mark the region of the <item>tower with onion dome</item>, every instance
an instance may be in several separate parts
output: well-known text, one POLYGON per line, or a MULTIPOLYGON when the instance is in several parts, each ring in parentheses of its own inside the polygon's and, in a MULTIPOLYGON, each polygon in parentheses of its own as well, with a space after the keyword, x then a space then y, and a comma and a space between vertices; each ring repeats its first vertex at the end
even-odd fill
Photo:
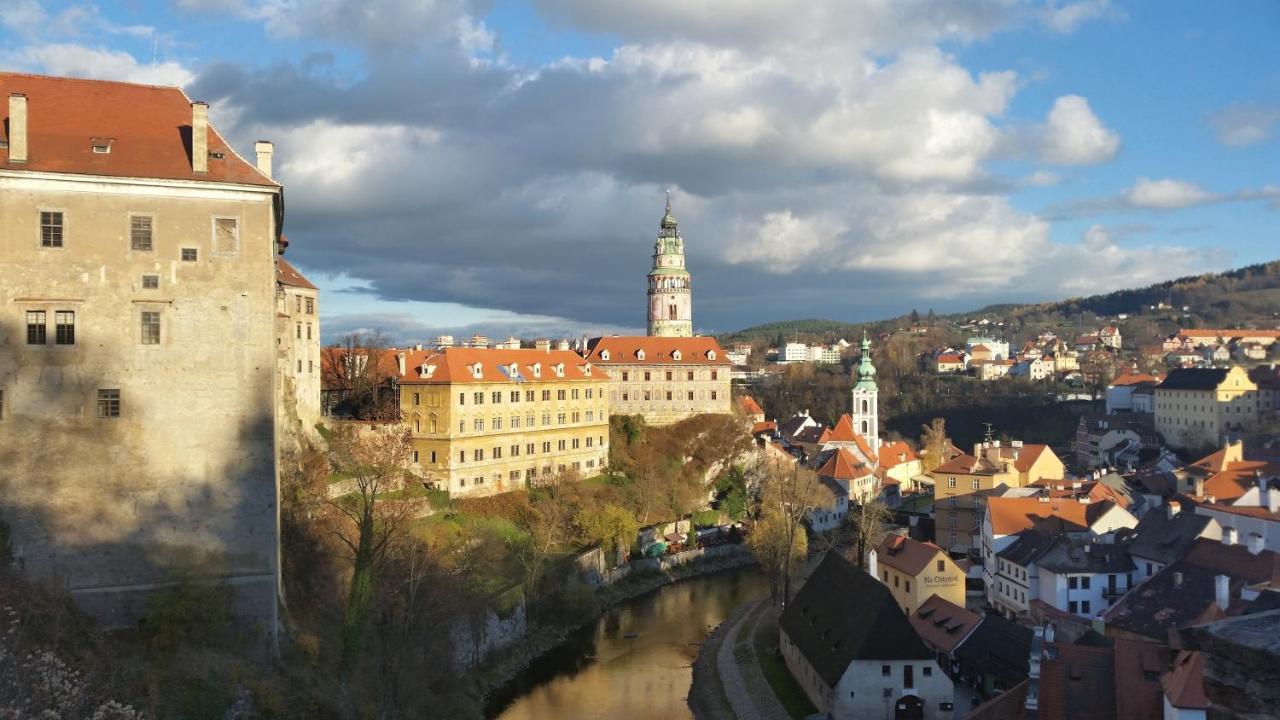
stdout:
POLYGON ((852 409, 851 418, 856 432, 868 441, 874 451, 878 451, 880 444, 878 429, 878 388, 875 381, 876 370, 871 359, 871 344, 864 331, 861 347, 861 356, 859 364, 855 369, 856 381, 852 391, 852 409))
POLYGON ((648 276, 648 335, 664 337, 692 337, 691 292, 690 274, 686 268, 683 241, 679 233, 677 221, 673 214, 668 190, 665 212, 660 224, 660 230, 655 244, 652 268, 648 276))

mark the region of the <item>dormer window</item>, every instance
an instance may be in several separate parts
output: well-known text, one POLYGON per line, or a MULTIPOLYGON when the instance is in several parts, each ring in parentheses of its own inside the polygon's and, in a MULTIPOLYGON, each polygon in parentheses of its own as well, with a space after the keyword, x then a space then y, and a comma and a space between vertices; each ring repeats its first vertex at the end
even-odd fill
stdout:
POLYGON ((509 375, 514 376, 518 375, 518 364, 513 362, 508 367, 508 371, 509 375))
POLYGON ((541 363, 536 363, 532 367, 533 375, 536 379, 541 377, 541 363))
POLYGON ((558 363, 552 367, 557 377, 564 377, 564 363, 558 363))
POLYGON ((582 373, 586 376, 591 376, 592 371, 592 367, 590 364, 582 365, 582 373))
POLYGON ((476 362, 471 366, 471 370, 472 374, 475 379, 482 379, 482 367, 481 363, 476 362))
POLYGON ((636 351, 636 356, 638 360, 645 360, 645 352, 642 348, 636 351))
POLYGON ((431 378, 436 370, 436 366, 432 364, 427 364, 425 363, 419 367, 420 377, 431 378))
POLYGON ((707 356, 709 360, 713 360, 713 362, 716 358, 716 352, 713 350, 707 352, 707 356))
POLYGON ((610 353, 607 349, 601 351, 600 356, 602 361, 609 361, 610 357, 610 353))
POLYGON ((672 359, 675 361, 680 361, 682 357, 680 350, 675 350, 672 354, 672 359))
POLYGON ((95 154, 106 154, 110 153, 113 141, 111 138, 91 138, 91 151, 95 154))

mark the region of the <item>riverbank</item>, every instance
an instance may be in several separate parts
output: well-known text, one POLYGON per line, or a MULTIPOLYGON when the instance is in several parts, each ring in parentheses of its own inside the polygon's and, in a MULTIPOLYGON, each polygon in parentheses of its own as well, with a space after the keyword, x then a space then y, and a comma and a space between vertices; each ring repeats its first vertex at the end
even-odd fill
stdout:
POLYGON ((471 672, 468 678, 467 698, 469 706, 462 717, 483 718, 493 696, 541 657, 565 642, 570 634, 597 621, 601 615, 618 605, 677 582, 755 564, 755 559, 743 544, 737 551, 714 557, 704 558, 664 570, 633 574, 611 585, 603 587, 597 592, 598 607, 597 612, 579 624, 554 626, 532 625, 524 637, 499 651, 489 660, 471 672))

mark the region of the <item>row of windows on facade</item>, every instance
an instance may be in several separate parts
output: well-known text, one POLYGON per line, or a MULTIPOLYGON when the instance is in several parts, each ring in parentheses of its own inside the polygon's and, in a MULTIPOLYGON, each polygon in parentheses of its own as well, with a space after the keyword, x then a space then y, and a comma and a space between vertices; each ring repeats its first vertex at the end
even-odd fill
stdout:
MULTIPOLYGON (((957 478, 953 476, 948 478, 947 485, 948 488, 957 488, 957 478)), ((972 489, 981 489, 981 482, 980 478, 972 478, 972 489)))
MULTIPOLYGON (((629 391, 625 391, 620 394, 621 402, 631 402, 633 397, 637 401, 652 401, 654 394, 651 390, 645 390, 641 393, 639 392, 633 393, 629 391)), ((685 391, 687 401, 695 401, 695 396, 701 399, 714 401, 718 399, 718 390, 696 392, 694 391, 685 391)), ((676 396, 672 391, 665 391, 665 401, 674 401, 676 396)), ((614 399, 618 399, 615 394, 614 399)))
MULTIPOLYGON (((644 382, 651 382, 654 373, 648 370, 636 373, 644 382)), ((678 371, 665 370, 665 381, 670 382, 674 381, 678 371)), ((621 382, 627 382, 631 381, 631 371, 621 371, 621 382)), ((694 381, 696 378, 696 371, 685 371, 686 381, 694 381)), ((709 379, 713 381, 718 380, 718 370, 703 371, 709 373, 709 379)))
MULTIPOLYGON (((65 212, 56 210, 40 210, 40 245, 44 248, 64 248, 67 238, 67 228, 65 212)), ((239 245, 239 222, 237 218, 213 217, 212 246, 215 254, 237 254, 239 245)), ((154 216, 145 214, 129 214, 128 219, 129 225, 130 251, 151 252, 155 249, 154 226, 154 216)), ((181 248, 181 257, 182 261, 195 262, 199 256, 196 248, 181 248)))
MULTIPOLYGON (((54 322, 54 344, 65 346, 76 345, 76 312, 69 310, 57 310, 52 313, 54 322)), ((41 346, 49 344, 48 325, 49 313, 43 310, 27 310, 26 315, 27 345, 41 346)), ((140 311, 140 343, 144 345, 158 345, 161 341, 161 311, 140 311)))
MULTIPOLYGON (((558 465, 558 471, 563 473, 570 467, 575 470, 581 470, 584 466, 583 461, 574 461, 570 465, 562 464, 558 465)), ((524 470, 523 476, 527 480, 532 480, 538 476, 538 468, 531 467, 524 470)), ((508 474, 509 481, 518 482, 521 478, 521 470, 512 470, 508 474)), ((485 476, 477 476, 471 479, 474 486, 484 485, 486 481, 485 476)), ((552 466, 546 465, 541 468, 541 475, 548 476, 552 474, 552 466)), ((585 468, 592 469, 597 466, 596 460, 590 459, 585 461, 585 468)), ((468 483, 468 478, 459 478, 459 487, 466 487, 468 483)), ((599 463, 599 467, 604 467, 606 461, 602 459, 599 463)), ((415 450, 414 461, 417 462, 417 455, 415 450)))
MULTIPOLYGON (((570 390, 562 389, 556 390, 556 399, 562 401, 568 399, 596 399, 594 388, 574 388, 570 390)), ((482 391, 472 392, 472 404, 476 405, 485 404, 486 393, 482 391)), ((492 391, 489 395, 491 404, 502 404, 505 391, 492 391)), ((524 402, 534 402, 538 397, 536 390, 524 390, 523 395, 524 402)), ((511 390, 507 395, 510 403, 519 403, 521 399, 521 390, 511 390)), ((548 401, 552 399, 551 390, 545 388, 541 393, 541 401, 548 401)), ((420 405, 421 401, 420 393, 412 393, 411 403, 415 406, 420 405)), ((459 405, 467 405, 466 392, 460 392, 458 396, 459 405)), ((428 394, 428 402, 434 404, 437 400, 437 396, 433 394, 428 394)), ((603 391, 599 396, 603 399, 603 391)))
MULTIPOLYGON (((311 340, 313 337, 313 325, 309 322, 305 324, 305 332, 306 338, 304 339, 311 340)), ((296 339, 303 340, 303 323, 299 321, 296 325, 296 339)))
MULTIPOLYGON (((584 413, 577 411, 571 413, 561 412, 556 414, 556 425, 577 424, 583 421, 584 413)), ((500 417, 494 417, 489 421, 488 426, 491 431, 500 431, 504 429, 504 419, 500 417)), ((472 428, 474 432, 484 432, 486 428, 485 418, 475 418, 472 422, 472 428)), ((521 428, 522 420, 519 415, 511 415, 509 421, 507 429, 515 430, 521 428)), ((430 435, 439 433, 438 418, 430 417, 428 426, 430 435)), ((536 416, 531 414, 524 417, 524 427, 531 429, 536 427, 536 416)), ((545 427, 552 425, 552 414, 546 411, 541 417, 541 425, 545 427)), ((585 422, 592 423, 596 422, 596 412, 588 409, 585 413, 585 422)), ((414 433, 422 433, 422 419, 414 417, 414 433)), ((466 420, 459 420, 458 433, 466 433, 466 420)), ((605 415, 602 411, 599 419, 604 420, 605 415)), ((301 360, 298 367, 301 368, 301 360)))
MULTIPOLYGON (((561 452, 569 450, 577 450, 582 449, 584 444, 587 449, 596 447, 597 437, 588 436, 584 438, 561 439, 556 442, 556 450, 561 452)), ((486 451, 482 447, 471 450, 471 458, 473 462, 483 462, 486 458, 486 451)), ((504 448, 496 445, 489 454, 489 460, 499 460, 503 459, 504 448)), ((526 456, 537 455, 538 443, 526 443, 523 449, 526 456)), ((522 448, 521 444, 511 444, 508 457, 520 457, 522 448)), ((552 452, 552 441, 543 441, 541 445, 541 453, 546 454, 552 452)), ((458 455, 458 463, 463 464, 467 462, 467 450, 459 450, 458 455)), ((430 464, 437 464, 437 459, 436 451, 430 451, 430 464)), ((604 436, 599 436, 598 441, 599 447, 603 448, 605 444, 604 436)))
MULTIPOLYGON (((1203 412, 1216 410, 1218 406, 1191 406, 1179 404, 1165 403, 1157 403, 1157 408, 1162 410, 1183 411, 1192 411, 1203 412)), ((1234 412, 1238 414, 1242 412, 1253 413, 1253 405, 1232 405, 1221 409, 1224 413, 1231 413, 1234 406, 1234 412)))
MULTIPOLYGON (((310 315, 315 315, 315 299, 311 297, 304 297, 300 295, 295 295, 295 314, 300 314, 304 312, 304 299, 305 301, 305 314, 310 315)), ((311 337, 308 333, 308 339, 311 337)))

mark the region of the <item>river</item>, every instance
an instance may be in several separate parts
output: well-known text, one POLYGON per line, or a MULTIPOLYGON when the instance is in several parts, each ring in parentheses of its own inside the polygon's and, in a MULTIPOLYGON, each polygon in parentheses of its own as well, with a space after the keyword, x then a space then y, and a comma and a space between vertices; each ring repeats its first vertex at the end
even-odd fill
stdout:
POLYGON ((746 567, 677 582, 614 607, 593 624, 573 633, 566 642, 534 663, 532 667, 516 678, 490 710, 490 717, 507 720, 675 720, 692 717, 686 703, 691 681, 691 665, 705 636, 739 604, 768 594, 767 581, 755 567, 746 567))

